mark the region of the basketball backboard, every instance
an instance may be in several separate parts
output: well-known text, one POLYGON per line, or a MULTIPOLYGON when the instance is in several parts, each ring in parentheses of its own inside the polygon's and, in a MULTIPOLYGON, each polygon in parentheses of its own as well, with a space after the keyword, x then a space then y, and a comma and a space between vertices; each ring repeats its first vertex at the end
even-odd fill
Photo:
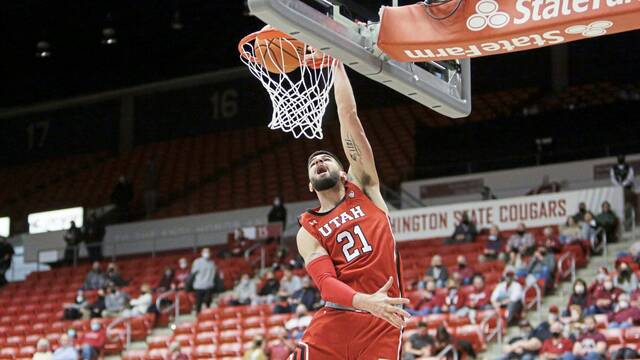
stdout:
POLYGON ((343 16, 338 5, 326 0, 248 0, 248 6, 251 14, 259 18, 266 23, 338 59, 354 70, 448 117, 457 118, 467 116, 471 110, 471 80, 469 59, 431 62, 400 62, 390 59, 376 46, 379 24, 374 22, 360 23, 343 16))

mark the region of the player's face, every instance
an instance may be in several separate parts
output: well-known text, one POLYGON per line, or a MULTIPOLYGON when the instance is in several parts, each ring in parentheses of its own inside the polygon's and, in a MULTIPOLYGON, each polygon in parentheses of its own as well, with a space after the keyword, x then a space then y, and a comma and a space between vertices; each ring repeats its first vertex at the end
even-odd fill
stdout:
POLYGON ((333 188, 339 182, 342 170, 339 164, 331 156, 324 154, 318 154, 317 156, 313 157, 309 164, 308 172, 312 190, 319 191, 327 190, 333 188))

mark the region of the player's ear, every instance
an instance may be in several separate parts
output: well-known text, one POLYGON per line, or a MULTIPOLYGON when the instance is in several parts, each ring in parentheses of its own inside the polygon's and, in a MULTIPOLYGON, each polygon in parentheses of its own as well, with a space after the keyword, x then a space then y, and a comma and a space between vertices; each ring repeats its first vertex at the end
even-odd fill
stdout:
POLYGON ((313 194, 314 190, 313 186, 311 182, 310 181, 308 185, 309 189, 309 192, 312 192, 313 194))
POLYGON ((340 173, 340 178, 343 184, 347 182, 348 180, 348 175, 345 171, 341 170, 340 173))

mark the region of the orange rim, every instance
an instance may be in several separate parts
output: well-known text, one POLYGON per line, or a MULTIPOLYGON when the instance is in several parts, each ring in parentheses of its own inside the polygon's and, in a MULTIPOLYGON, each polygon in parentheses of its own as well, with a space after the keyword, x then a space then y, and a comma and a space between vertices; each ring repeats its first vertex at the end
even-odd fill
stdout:
MULTIPOLYGON (((293 40, 300 41, 283 32, 273 28, 265 29, 249 34, 241 39, 238 45, 238 50, 241 56, 242 57, 251 62, 257 63, 258 62, 255 56, 245 49, 244 46, 250 42, 254 41, 259 35, 261 39, 273 39, 282 38, 290 41, 293 40)), ((315 69, 329 66, 333 61, 323 61, 322 59, 308 59, 304 61, 306 66, 315 69)), ((331 57, 328 58, 331 60, 331 57)))

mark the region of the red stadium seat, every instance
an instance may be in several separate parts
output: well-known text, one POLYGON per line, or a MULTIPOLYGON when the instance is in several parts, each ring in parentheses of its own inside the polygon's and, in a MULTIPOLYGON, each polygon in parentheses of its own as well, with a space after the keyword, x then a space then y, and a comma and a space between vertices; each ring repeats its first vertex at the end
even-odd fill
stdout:
POLYGON ((196 345, 202 345, 215 344, 219 341, 217 341, 218 335, 216 332, 210 332, 200 332, 197 334, 193 340, 196 345))
POLYGON ((192 338, 193 340, 193 335, 189 334, 176 334, 178 335, 174 335, 173 339, 170 341, 174 342, 174 341, 180 344, 181 347, 189 347, 194 344, 193 343, 192 338))
POLYGON ((150 349, 147 354, 147 359, 150 360, 163 360, 168 357, 167 356, 169 352, 167 348, 153 348, 155 349, 150 349))
POLYGON ((216 357, 217 347, 216 345, 199 345, 194 348, 193 357, 197 359, 208 359, 216 357))
POLYGON ((599 331, 606 337, 608 345, 614 345, 623 343, 623 330, 621 329, 603 329, 599 331))
POLYGON ((122 355, 122 360, 145 360, 146 356, 147 350, 137 349, 135 350, 128 350, 123 352, 122 355))

